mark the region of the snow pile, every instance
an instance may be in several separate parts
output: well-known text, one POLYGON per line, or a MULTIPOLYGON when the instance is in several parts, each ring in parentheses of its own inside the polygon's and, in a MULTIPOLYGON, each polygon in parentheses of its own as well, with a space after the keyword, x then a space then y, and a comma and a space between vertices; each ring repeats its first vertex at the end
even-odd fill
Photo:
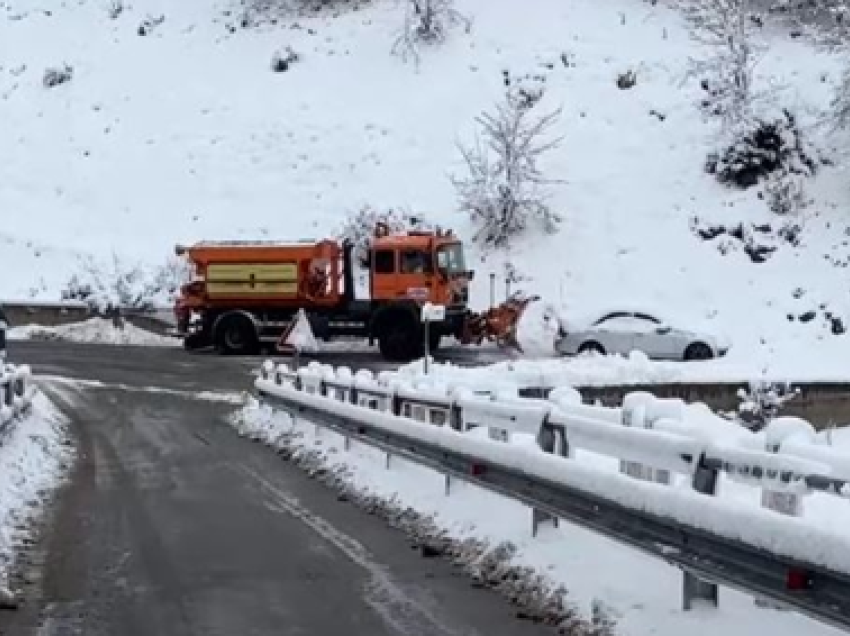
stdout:
POLYGON ((54 327, 47 327, 32 325, 12 328, 8 333, 9 340, 53 340, 92 344, 128 345, 172 347, 179 345, 179 340, 169 337, 156 334, 127 323, 121 328, 116 327, 112 321, 100 318, 92 318, 87 321, 54 327))
MULTIPOLYGON (((14 160, 0 163, 0 207, 14 218, 0 230, 0 244, 8 274, 0 280, 0 297, 59 298, 73 275, 97 297, 115 298, 129 279, 167 295, 171 283, 157 284, 157 276, 124 276, 138 269, 156 273, 176 244, 205 239, 322 238, 362 208, 413 210, 471 240, 478 229, 461 208, 453 181, 467 169, 457 143, 471 143, 480 127, 474 119, 505 99, 505 79, 533 78, 541 112, 562 112, 551 133, 564 142, 538 158, 550 209, 564 219, 552 235, 530 231, 503 252, 473 250, 468 261, 477 271, 471 301, 476 309, 488 305, 490 272, 555 305, 592 310, 628 299, 663 306, 675 324, 686 328, 702 320, 733 338, 729 361, 746 367, 748 377, 768 364, 802 373, 823 366, 845 377, 850 341, 840 324, 850 311, 846 280, 849 189, 843 174, 842 136, 816 126, 842 79, 842 62, 769 23, 753 30, 763 52, 748 81, 754 96, 773 86, 770 105, 789 106, 809 142, 836 161, 806 180, 806 206, 794 214, 775 215, 756 190, 726 188, 704 170, 707 155, 727 147, 716 120, 707 120, 698 104, 707 97, 699 77, 687 83, 691 59, 705 56, 682 17, 666 4, 633 0, 542 0, 526 3, 457 0, 457 11, 472 19, 472 30, 454 29, 441 47, 423 47, 419 65, 406 64, 389 53, 404 22, 404 9, 394 3, 373 3, 359 8, 269 21, 246 20, 226 1, 136 2, 117 12, 90 0, 61 5, 43 0, 6 0, 0 30, 7 54, 0 68, 0 147, 13 149, 14 160), (269 58, 286 47, 299 53, 298 63, 277 74, 269 69, 269 58), (73 67, 72 79, 45 89, 45 69, 73 67), (91 261, 101 274, 101 284, 84 279, 91 261)), ((543 324, 530 313, 524 330, 539 334, 543 324)))
MULTIPOLYGON (((516 359, 476 368, 456 366, 451 363, 434 363, 429 369, 430 380, 442 382, 484 387, 494 384, 537 387, 558 386, 588 387, 593 386, 623 386, 645 384, 685 383, 759 382, 784 383, 846 381, 848 376, 846 366, 836 359, 819 360, 825 363, 820 366, 797 365, 793 360, 778 360, 763 367, 722 358, 708 361, 680 362, 653 361, 641 352, 634 352, 627 357, 613 355, 541 360, 516 359)), ((412 381, 423 379, 423 366, 421 360, 399 368, 399 376, 412 381)))
MULTIPOLYGON (((445 496, 443 476, 395 457, 387 471, 383 452, 357 443, 344 452, 342 438, 325 429, 318 431, 305 421, 295 422, 256 404, 246 407, 235 423, 241 432, 272 445, 314 475, 337 488, 356 503, 385 516, 420 542, 449 555, 477 575, 469 564, 483 566, 481 570, 498 574, 478 576, 510 597, 522 608, 517 614, 563 626, 571 623, 574 629, 591 625, 618 633, 652 633, 661 636, 678 636, 683 633, 702 633, 708 628, 734 636, 765 632, 783 636, 804 632, 816 636, 837 636, 840 632, 793 614, 756 607, 750 598, 722 588, 719 612, 681 612, 681 571, 567 523, 556 529, 546 528, 536 540, 530 534, 530 511, 526 507, 470 485, 453 482, 451 496, 445 496), (475 546, 471 556, 456 546, 475 546), (498 567, 486 567, 494 560, 498 567)), ((636 489, 648 485, 635 482, 636 489)))
POLYGON ((67 437, 67 421, 43 395, 37 393, 30 412, 20 421, 15 423, 0 440, 0 582, 6 586, 10 567, 23 540, 28 534, 33 523, 38 517, 46 499, 65 474, 73 458, 73 452, 67 437))

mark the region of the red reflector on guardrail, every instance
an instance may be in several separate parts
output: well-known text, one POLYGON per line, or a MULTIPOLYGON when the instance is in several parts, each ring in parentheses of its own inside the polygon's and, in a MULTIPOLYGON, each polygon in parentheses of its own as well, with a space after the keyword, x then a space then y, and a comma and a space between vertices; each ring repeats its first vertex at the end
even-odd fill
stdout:
POLYGON ((486 471, 486 465, 478 463, 474 463, 470 465, 470 474, 473 476, 478 476, 483 475, 486 471))
POLYGON ((792 591, 809 590, 812 586, 812 579, 810 574, 803 570, 792 569, 787 572, 786 579, 786 588, 792 591))

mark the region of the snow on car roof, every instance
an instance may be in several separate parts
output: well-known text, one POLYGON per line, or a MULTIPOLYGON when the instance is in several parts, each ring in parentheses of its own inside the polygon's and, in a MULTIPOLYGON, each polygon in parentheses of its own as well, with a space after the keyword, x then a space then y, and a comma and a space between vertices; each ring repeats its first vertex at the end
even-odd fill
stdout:
POLYGON ((602 318, 614 313, 639 314, 649 316, 663 323, 669 323, 668 317, 661 312, 655 310, 650 307, 630 304, 603 306, 590 310, 583 310, 564 308, 558 308, 554 313, 562 326, 568 326, 573 329, 590 326, 602 318))

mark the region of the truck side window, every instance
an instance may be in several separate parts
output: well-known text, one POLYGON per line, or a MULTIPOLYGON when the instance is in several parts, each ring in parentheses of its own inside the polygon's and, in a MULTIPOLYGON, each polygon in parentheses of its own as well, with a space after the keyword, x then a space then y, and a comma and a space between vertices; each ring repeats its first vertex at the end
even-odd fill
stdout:
POLYGON ((406 250, 402 252, 401 265, 401 272, 409 274, 429 273, 433 273, 433 265, 431 255, 427 252, 419 250, 406 250))
POLYGON ((376 273, 387 274, 395 272, 395 252, 391 250, 381 250, 374 253, 374 270, 376 273))

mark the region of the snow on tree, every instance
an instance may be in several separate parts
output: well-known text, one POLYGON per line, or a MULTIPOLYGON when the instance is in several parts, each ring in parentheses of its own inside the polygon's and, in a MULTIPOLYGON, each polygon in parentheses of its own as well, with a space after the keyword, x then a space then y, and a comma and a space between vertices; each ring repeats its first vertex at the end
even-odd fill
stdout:
POLYGON ((544 176, 539 164, 545 154, 559 145, 561 138, 553 136, 552 131, 560 116, 561 109, 545 114, 537 114, 536 109, 542 97, 542 91, 529 90, 526 85, 510 89, 505 100, 496 105, 494 112, 481 114, 476 120, 482 130, 473 146, 460 146, 460 151, 465 162, 468 174, 462 178, 452 178, 459 197, 460 210, 469 215, 478 229, 473 240, 486 248, 507 248, 513 238, 523 233, 532 224, 538 224, 546 233, 554 233, 561 219, 560 215, 549 207, 546 186, 556 182, 544 176))
POLYGON ((433 45, 442 43, 446 40, 451 29, 460 26, 468 33, 471 28, 471 20, 456 9, 454 5, 454 0, 406 0, 405 20, 401 31, 394 43, 391 52, 405 61, 412 59, 417 65, 420 58, 420 48, 424 45, 433 45))
POLYGON ((705 112, 721 118, 725 126, 733 128, 748 121, 752 113, 752 106, 755 96, 753 90, 753 72, 762 49, 754 40, 753 34, 762 22, 752 0, 680 0, 681 9, 691 24, 694 39, 707 48, 707 55, 700 59, 691 60, 691 70, 688 76, 697 76, 706 95, 701 101, 701 106, 705 112))
POLYGON ((354 245, 354 255, 358 263, 363 267, 369 267, 368 255, 370 243, 376 227, 380 223, 386 224, 391 233, 403 232, 411 230, 425 230, 430 228, 431 224, 422 217, 411 212, 394 209, 379 210, 369 206, 365 206, 358 211, 350 215, 334 233, 335 238, 341 241, 348 240, 354 245))
POLYGON ((163 266, 156 268, 146 268, 138 264, 128 264, 114 253, 110 263, 100 263, 91 258, 83 259, 81 263, 81 270, 72 276, 62 293, 63 300, 78 300, 86 303, 95 311, 106 314, 118 313, 121 309, 148 310, 154 309, 158 303, 169 304, 179 291, 180 286, 191 278, 191 269, 186 261, 175 257, 168 260, 163 266))

